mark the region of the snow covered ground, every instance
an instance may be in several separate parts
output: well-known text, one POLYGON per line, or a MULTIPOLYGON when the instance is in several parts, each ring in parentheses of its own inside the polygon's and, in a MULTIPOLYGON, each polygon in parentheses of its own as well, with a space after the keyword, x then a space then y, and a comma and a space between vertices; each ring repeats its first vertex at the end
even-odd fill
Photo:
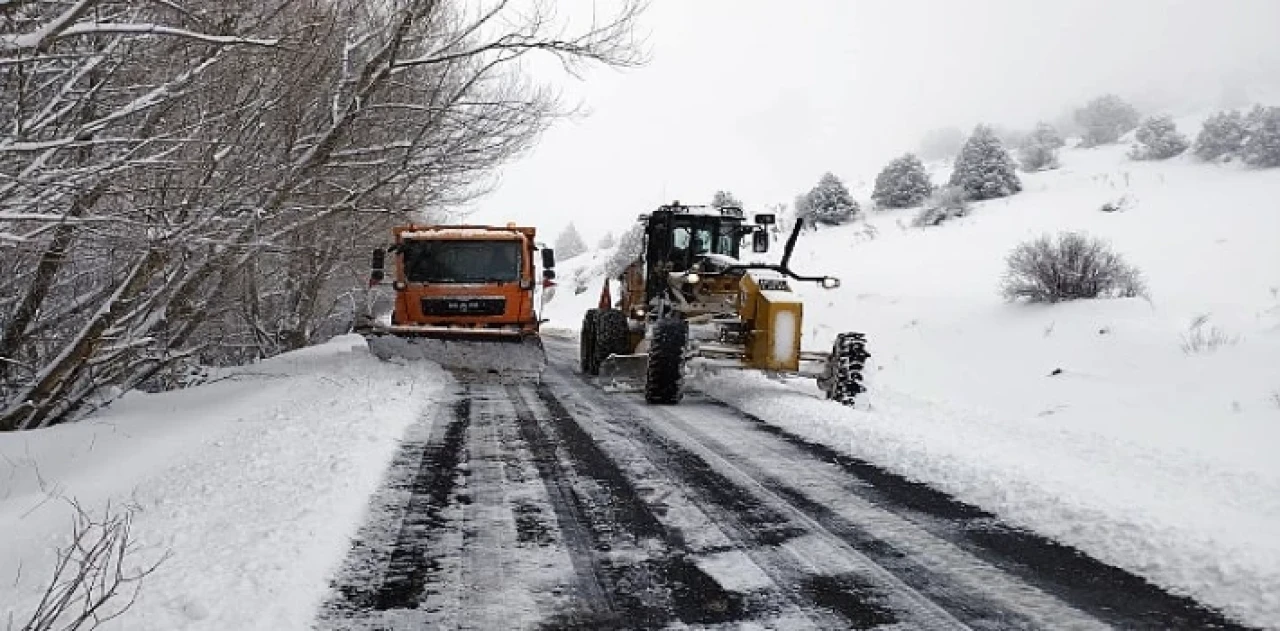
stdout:
MULTIPOLYGON (((811 384, 737 375, 701 378, 699 388, 789 430, 947 491, 958 497, 1258 626, 1280 628, 1280 460, 1280 278, 1280 173, 1178 160, 1134 164, 1114 148, 1064 151, 1059 171, 1024 176, 1025 193, 976 205, 971 215, 931 229, 909 228, 912 211, 871 212, 867 223, 807 233, 793 263, 802 272, 838 274, 845 286, 832 292, 806 286, 808 348, 822 348, 842 329, 867 332, 873 359, 873 390, 855 410, 817 400, 811 384), (1107 238, 1146 275, 1151 298, 1032 306, 1006 303, 996 294, 1006 254, 1017 242, 1064 228, 1107 238), (1214 349, 1183 350, 1195 322, 1224 342, 1214 349), (1123 212, 1103 213, 1100 206, 1124 199, 1123 212)), ((145 583, 132 612, 107 629, 295 629, 309 625, 406 427, 443 397, 448 377, 428 363, 385 364, 370 356, 359 337, 342 337, 328 344, 225 373, 213 385, 162 395, 132 394, 83 424, 0 436, 0 615, 22 623, 35 607, 73 523, 72 499, 90 513, 134 511, 135 565, 168 557, 145 583)), ((545 312, 550 334, 571 336, 586 308, 596 305, 606 251, 561 262, 560 285, 545 312), (575 271, 581 269, 586 291, 575 294, 575 271)))
POLYGON ((93 516, 133 511, 133 538, 137 548, 125 566, 140 566, 168 556, 141 585, 141 596, 129 612, 103 629, 279 630, 307 628, 366 511, 370 494, 377 486, 405 428, 433 403, 448 378, 433 365, 418 361, 399 368, 371 357, 361 337, 343 336, 327 344, 224 373, 220 381, 194 389, 158 395, 131 394, 86 423, 0 436, 0 620, 25 624, 52 575, 56 548, 67 543, 74 514, 70 500, 93 516))
MULTIPOLYGON (((802 272, 835 274, 845 281, 841 290, 805 288, 807 348, 824 349, 838 330, 867 332, 874 365, 874 390, 855 411, 793 393, 813 388, 804 382, 784 386, 763 378, 714 378, 699 385, 726 401, 816 440, 937 487, 1175 591, 1192 596, 1252 624, 1280 628, 1280 460, 1280 282, 1280 170, 1252 171, 1232 165, 1205 165, 1186 156, 1165 162, 1133 162, 1124 157, 1127 146, 1063 151, 1061 170, 1021 175, 1026 191, 1011 198, 975 204, 971 215, 931 229, 910 228, 914 210, 870 212, 867 222, 803 235, 792 266, 802 272), (1151 298, 1041 305, 1008 304, 997 294, 1006 255, 1018 242, 1061 230, 1080 230, 1106 239, 1145 275, 1151 298), (1200 334, 1225 341, 1218 348, 1183 350, 1198 321, 1200 334), (1100 212, 1106 202, 1122 202, 1122 212, 1100 212)), ((576 297, 567 285, 576 268, 600 262, 608 253, 593 253, 561 264, 562 285, 546 310, 553 328, 571 331, 599 295, 599 280, 576 297)))

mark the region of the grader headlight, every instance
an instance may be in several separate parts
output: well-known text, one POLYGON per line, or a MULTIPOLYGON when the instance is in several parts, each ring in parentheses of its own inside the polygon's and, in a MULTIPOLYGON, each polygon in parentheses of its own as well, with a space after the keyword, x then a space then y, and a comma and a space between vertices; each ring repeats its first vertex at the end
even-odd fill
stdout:
POLYGON ((821 286, 825 289, 834 289, 840 287, 840 279, 833 277, 824 277, 820 282, 821 286))

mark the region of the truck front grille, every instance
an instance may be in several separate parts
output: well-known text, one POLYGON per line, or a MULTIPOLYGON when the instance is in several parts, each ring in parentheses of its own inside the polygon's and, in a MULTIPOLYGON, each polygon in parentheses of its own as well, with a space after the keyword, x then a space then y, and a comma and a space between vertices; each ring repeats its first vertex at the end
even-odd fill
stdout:
POLYGON ((452 297, 448 298, 425 298, 421 300, 422 314, 429 316, 499 316, 505 313, 506 299, 501 297, 452 297))

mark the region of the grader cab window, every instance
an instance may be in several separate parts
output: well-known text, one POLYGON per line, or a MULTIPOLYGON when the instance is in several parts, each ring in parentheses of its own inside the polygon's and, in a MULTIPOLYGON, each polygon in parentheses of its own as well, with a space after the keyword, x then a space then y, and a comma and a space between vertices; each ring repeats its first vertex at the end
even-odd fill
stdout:
POLYGON ((738 223, 711 218, 692 217, 677 221, 672 231, 672 246, 670 260, 678 269, 686 269, 698 258, 712 253, 734 257, 738 256, 741 236, 738 223))
POLYGON ((736 223, 727 222, 719 225, 716 232, 714 253, 720 254, 737 258, 739 254, 739 249, 742 236, 740 225, 736 223))
POLYGON ((445 283, 477 283, 514 282, 520 279, 521 245, 518 241, 489 241, 439 240, 435 241, 406 241, 400 246, 404 257, 405 273, 409 282, 445 283))

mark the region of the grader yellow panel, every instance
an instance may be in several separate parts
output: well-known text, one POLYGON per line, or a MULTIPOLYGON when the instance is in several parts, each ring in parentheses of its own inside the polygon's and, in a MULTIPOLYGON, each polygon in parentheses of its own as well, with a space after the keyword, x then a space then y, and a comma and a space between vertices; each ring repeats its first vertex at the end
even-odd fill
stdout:
POLYGON ((799 298, 789 290, 773 289, 762 289, 758 280, 748 273, 741 280, 744 299, 741 315, 744 321, 750 323, 751 335, 748 347, 748 360, 753 367, 764 370, 786 372, 798 371, 800 359, 803 305, 799 298))

